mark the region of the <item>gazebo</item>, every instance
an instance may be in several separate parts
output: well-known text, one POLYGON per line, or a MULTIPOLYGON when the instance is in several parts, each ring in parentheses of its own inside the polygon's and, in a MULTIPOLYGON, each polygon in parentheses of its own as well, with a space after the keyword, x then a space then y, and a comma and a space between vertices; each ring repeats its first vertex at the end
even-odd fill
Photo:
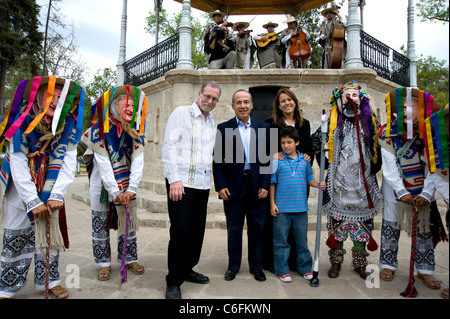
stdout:
MULTIPOLYGON (((122 28, 121 41, 117 66, 118 72, 118 84, 123 84, 126 80, 124 65, 140 68, 147 68, 136 73, 153 73, 152 78, 161 76, 168 70, 173 68, 184 69, 193 69, 191 50, 191 41, 192 30, 190 22, 191 7, 206 12, 218 10, 229 15, 281 14, 294 15, 328 4, 331 0, 276 0, 272 1, 264 0, 247 1, 231 0, 173 0, 182 4, 182 19, 178 30, 177 43, 166 43, 161 47, 154 47, 153 52, 144 52, 130 61, 126 61, 126 38, 127 0, 123 0, 122 28), (161 68, 157 57, 161 51, 172 50, 174 45, 177 45, 176 52, 172 52, 172 56, 176 55, 169 64, 161 68), (157 62, 153 63, 153 70, 149 72, 148 67, 151 63, 146 62, 144 67, 141 61, 146 60, 146 56, 153 55, 157 62)), ((386 46, 381 42, 362 31, 363 9, 365 2, 370 0, 348 0, 348 12, 346 30, 347 47, 344 68, 348 69, 353 68, 368 67, 376 71, 378 75, 384 78, 406 86, 417 87, 416 71, 417 59, 415 52, 414 29, 414 0, 408 0, 408 39, 407 44, 408 60, 402 55, 386 46), (358 12, 361 8, 361 22, 358 12), (403 80, 397 81, 399 75, 403 80)), ((161 7, 162 0, 155 0, 155 11, 161 7)), ((138 76, 142 79, 149 77, 142 74, 138 76)), ((136 75, 135 71, 130 72, 136 75)))
MULTIPOLYGON (((182 3, 182 20, 179 28, 180 40, 180 53, 179 62, 176 68, 193 68, 192 60, 190 56, 191 36, 192 29, 190 25, 190 15, 191 7, 208 12, 219 10, 228 14, 240 15, 251 14, 286 14, 295 15, 302 12, 314 9, 331 2, 331 0, 277 0, 273 1, 259 0, 252 1, 226 0, 174 0, 182 3)), ((363 66, 361 59, 360 48, 360 34, 361 26, 358 14, 358 8, 359 0, 349 0, 349 14, 346 33, 347 33, 347 45, 346 68, 357 68, 363 66)))
MULTIPOLYGON (((125 59, 126 5, 127 0, 123 0, 122 37, 118 66, 118 84, 131 84, 138 85, 148 97, 147 130, 147 145, 145 149, 146 166, 142 183, 145 193, 139 197, 138 205, 148 212, 166 214, 166 204, 164 176, 161 161, 161 150, 166 122, 172 111, 179 105, 188 105, 195 101, 202 83, 211 80, 218 82, 222 89, 222 94, 213 115, 217 124, 229 119, 234 115, 230 107, 232 94, 238 89, 248 90, 252 94, 254 105, 251 115, 262 120, 271 115, 274 95, 282 87, 289 87, 296 95, 305 118, 310 121, 312 133, 320 124, 320 111, 331 109, 328 98, 335 86, 351 80, 357 80, 372 98, 371 104, 381 123, 385 123, 386 119, 384 100, 386 93, 399 86, 387 73, 394 73, 386 67, 380 70, 378 65, 367 63, 365 49, 370 48, 371 52, 384 51, 391 49, 379 41, 370 40, 369 44, 365 43, 359 16, 360 0, 348 0, 348 12, 346 28, 347 48, 344 67, 340 69, 259 69, 242 70, 238 69, 224 70, 194 69, 191 52, 191 38, 192 28, 190 23, 191 7, 207 12, 218 10, 231 15, 258 14, 294 14, 319 7, 330 2, 329 0, 261 0, 249 1, 227 0, 173 0, 182 3, 182 18, 175 41, 169 43, 165 40, 158 45, 127 61, 125 59), (170 51, 177 53, 167 70, 157 54, 165 54, 170 51), (146 77, 151 73, 157 74, 153 78, 146 77), (132 82, 135 78, 139 82, 132 82)), ((400 67, 404 76, 411 67, 408 78, 409 86, 415 86, 414 51, 414 42, 413 33, 408 31, 408 59, 399 53, 397 58, 408 60, 400 67)), ((216 200, 217 196, 212 190, 208 209, 210 213, 221 212, 223 204, 216 200)), ((412 28, 414 16, 413 0, 409 0, 408 23, 412 28)), ((388 61, 386 65, 393 64, 388 61)))

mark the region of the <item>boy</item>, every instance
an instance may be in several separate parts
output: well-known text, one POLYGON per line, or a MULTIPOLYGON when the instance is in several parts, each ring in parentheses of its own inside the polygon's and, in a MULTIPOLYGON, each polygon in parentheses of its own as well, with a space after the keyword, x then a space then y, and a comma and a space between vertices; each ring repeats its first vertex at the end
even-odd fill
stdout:
POLYGON ((273 222, 274 242, 274 256, 275 272, 283 282, 291 282, 292 280, 289 274, 288 260, 290 251, 290 247, 287 241, 288 235, 292 224, 293 232, 296 244, 296 260, 298 273, 308 280, 312 278, 311 270, 312 262, 312 258, 307 245, 307 227, 308 219, 307 214, 308 208, 306 190, 308 185, 318 188, 319 186, 324 190, 326 186, 325 182, 319 183, 314 177, 310 163, 305 160, 296 149, 299 143, 299 135, 295 128, 289 126, 281 130, 280 135, 281 146, 285 160, 274 160, 274 172, 271 177, 270 194, 270 207, 271 215, 275 217, 273 222))

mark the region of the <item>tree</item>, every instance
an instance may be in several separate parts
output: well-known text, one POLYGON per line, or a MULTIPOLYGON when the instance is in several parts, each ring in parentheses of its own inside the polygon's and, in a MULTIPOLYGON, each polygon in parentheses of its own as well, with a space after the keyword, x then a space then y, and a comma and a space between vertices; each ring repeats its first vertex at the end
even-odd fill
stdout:
MULTIPOLYGON (((82 131, 84 132, 90 126, 92 114, 91 111, 91 107, 101 95, 106 91, 116 86, 117 80, 117 72, 108 67, 104 69, 98 69, 91 82, 85 86, 86 93, 86 97, 84 106, 83 125, 82 131)), ((79 156, 83 154, 85 150, 80 143, 77 147, 77 152, 79 156)))
POLYGON ((429 56, 425 58, 423 56, 418 60, 417 69, 417 77, 418 87, 422 90, 426 91, 433 95, 438 104, 442 109, 449 101, 449 68, 446 60, 442 60, 440 61, 433 57, 429 56))
POLYGON ((59 8, 59 4, 63 0, 49 0, 47 6, 45 21, 45 28, 44 49, 40 52, 42 62, 42 74, 46 75, 50 74, 69 79, 81 83, 85 81, 85 75, 88 71, 87 62, 80 58, 74 26, 63 22, 64 16, 59 8))
POLYGON ((38 15, 39 13, 39 6, 32 0, 0 0, 0 99, 0 110, 3 114, 5 103, 5 95, 6 73, 23 61, 27 61, 33 74, 37 73, 38 67, 38 53, 41 48, 42 38, 42 33, 38 31, 39 25, 38 15))
POLYGON ((319 45, 317 40, 320 35, 320 29, 322 25, 326 24, 326 20, 321 16, 321 11, 327 7, 325 4, 324 6, 305 12, 303 12, 297 16, 299 22, 299 26, 304 26, 307 30, 310 35, 310 39, 308 42, 311 48, 310 67, 315 69, 319 68, 320 69, 322 65, 323 48, 319 45))
POLYGON ((420 21, 425 21, 430 20, 434 22, 438 21, 442 21, 444 23, 449 22, 449 0, 418 0, 417 7, 419 10, 418 16, 423 19, 420 21))
POLYGON ((117 72, 109 68, 102 69, 98 69, 92 80, 86 87, 86 102, 89 106, 95 103, 97 98, 104 92, 116 86, 117 78, 117 72))
MULTIPOLYGON (((205 22, 191 16, 191 24, 193 29, 192 34, 192 58, 195 69, 207 68, 207 63, 206 58, 203 52, 203 39, 205 22)), ((168 15, 166 9, 161 9, 159 16, 159 30, 161 37, 168 38, 176 34, 181 21, 181 12, 174 15, 171 19, 168 15)), ((150 35, 156 35, 156 14, 151 11, 146 19, 147 25, 145 29, 150 35)), ((207 20, 207 14, 202 14, 202 19, 207 20)))

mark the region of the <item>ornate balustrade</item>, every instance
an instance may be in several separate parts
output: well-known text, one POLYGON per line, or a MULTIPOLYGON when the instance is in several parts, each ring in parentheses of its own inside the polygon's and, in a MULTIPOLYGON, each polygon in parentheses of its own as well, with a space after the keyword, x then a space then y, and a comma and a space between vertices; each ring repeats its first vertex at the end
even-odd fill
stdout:
MULTIPOLYGON (((176 67, 179 57, 179 34, 171 37, 124 63, 125 77, 125 84, 140 85, 163 76, 168 71, 176 67)), ((376 71, 378 76, 403 86, 409 86, 410 82, 409 73, 409 68, 410 62, 407 57, 391 48, 363 31, 361 31, 360 36, 361 59, 364 67, 372 69, 376 71)))
POLYGON ((363 31, 360 32, 361 39, 360 43, 361 53, 361 58, 364 67, 367 67, 376 71, 378 76, 403 86, 409 86, 410 82, 409 71, 410 61, 407 57, 391 48, 363 31))
POLYGON ((124 83, 138 86, 163 76, 168 71, 176 67, 179 57, 179 36, 177 34, 161 42, 124 63, 124 70, 125 76, 124 83))

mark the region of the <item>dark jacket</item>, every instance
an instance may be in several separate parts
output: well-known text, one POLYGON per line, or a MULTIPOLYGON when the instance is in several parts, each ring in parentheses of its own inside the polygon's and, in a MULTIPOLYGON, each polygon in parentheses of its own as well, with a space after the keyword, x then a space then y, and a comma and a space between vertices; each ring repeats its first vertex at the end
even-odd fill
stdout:
MULTIPOLYGON (((244 165, 244 149, 235 116, 233 118, 218 125, 214 153, 213 169, 215 188, 218 191, 224 188, 228 188, 230 192, 230 199, 238 191, 243 177, 244 165), (226 153, 225 149, 229 152, 231 149, 233 154, 226 153)), ((252 182, 253 194, 257 196, 259 188, 269 190, 271 176, 268 167, 271 161, 271 156, 269 153, 270 147, 269 125, 252 117, 251 119, 251 129, 255 130, 255 143, 251 139, 249 152, 255 160, 250 160, 250 170, 252 182), (258 134, 258 129, 262 129, 266 132, 264 135, 258 134), (260 168, 267 171, 267 174, 262 174, 260 168), (264 142, 258 139, 265 135, 264 142), (260 158, 262 153, 265 158, 260 158)))
MULTIPOLYGON (((302 154, 308 154, 311 159, 311 165, 314 160, 314 155, 315 153, 313 149, 311 138, 311 132, 310 125, 309 121, 303 118, 303 123, 301 127, 299 127, 297 122, 295 123, 295 127, 298 132, 300 138, 298 147, 297 145, 297 150, 302 154)), ((264 121, 269 124, 271 128, 278 128, 278 133, 286 126, 281 127, 276 124, 272 118, 269 118, 264 121)), ((278 137, 278 152, 282 152, 280 139, 278 137)))

